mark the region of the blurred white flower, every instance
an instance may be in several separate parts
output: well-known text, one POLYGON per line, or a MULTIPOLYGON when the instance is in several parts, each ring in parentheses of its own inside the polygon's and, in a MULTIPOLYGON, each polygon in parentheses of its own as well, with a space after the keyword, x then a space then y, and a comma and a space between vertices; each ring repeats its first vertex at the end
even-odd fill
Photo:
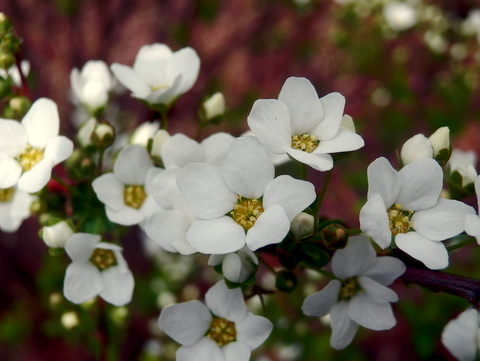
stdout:
MULTIPOLYGON (((22 86, 22 81, 20 73, 17 66, 15 65, 6 71, 4 70, 6 69, 0 69, 0 77, 7 78, 9 75, 16 86, 22 86)), ((21 70, 24 76, 28 76, 30 69, 30 65, 29 61, 26 60, 22 60, 20 64, 21 70)))
POLYGON ((246 246, 241 249, 233 253, 218 255, 211 255, 207 263, 212 266, 222 265, 222 275, 228 280, 235 283, 241 283, 247 280, 249 276, 253 273, 258 264, 258 260, 254 253, 246 246))
POLYGON ((480 176, 475 179, 474 184, 475 190, 477 197, 477 214, 471 214, 467 215, 465 219, 465 231, 467 234, 476 238, 478 244, 480 244, 480 217, 478 214, 480 214, 480 176))
POLYGON ((69 157, 73 150, 73 142, 64 136, 59 136, 59 117, 56 104, 51 99, 41 98, 34 102, 30 109, 20 123, 16 120, 0 119, 0 188, 9 188, 18 184, 19 189, 31 193, 41 190, 50 180, 52 168, 69 157))
POLYGON ((473 308, 469 308, 454 319, 447 323, 442 333, 441 338, 443 345, 460 361, 472 361, 478 358, 480 346, 480 321, 479 312, 473 308))
POLYGON ((391 1, 386 4, 383 9, 383 13, 386 21, 389 26, 394 30, 398 31, 402 31, 410 28, 417 23, 417 13, 415 9, 408 3, 404 2, 391 1))
POLYGON ((462 187, 463 187, 474 182, 478 175, 476 169, 477 157, 476 153, 472 150, 468 151, 464 151, 457 149, 453 149, 452 153, 448 162, 447 167, 450 173, 458 172, 462 178, 462 187))
POLYGON ((308 316, 322 317, 329 314, 332 333, 330 340, 331 346, 336 349, 343 349, 350 343, 355 335, 359 325, 374 330, 384 330, 392 328, 396 323, 390 303, 398 300, 396 293, 387 287, 405 272, 405 265, 399 259, 392 257, 376 257, 375 251, 368 239, 364 236, 355 236, 350 238, 346 247, 336 251, 332 258, 331 264, 333 274, 339 279, 333 279, 320 291, 308 296, 303 303, 302 310, 308 316))
POLYGON ((16 187, 11 187, 9 188, 0 189, 0 230, 7 232, 13 232, 17 231, 23 221, 29 217, 30 217, 30 209, 31 203, 37 198, 24 191, 20 190, 16 187))
POLYGON ((111 65, 111 69, 117 79, 127 88, 132 92, 132 96, 145 101, 151 104, 163 104, 167 106, 171 104, 177 97, 191 89, 197 79, 200 65, 200 60, 196 52, 191 47, 183 48, 173 53, 167 45, 155 43, 157 44, 145 45, 140 49, 136 57, 133 67, 134 68, 116 63, 111 65))
POLYGON ((240 287, 229 290, 222 279, 208 290, 205 296, 206 305, 196 300, 171 305, 162 309, 158 322, 159 328, 181 345, 176 354, 176 361, 206 360, 225 361, 248 361, 252 351, 259 347, 269 336, 273 327, 272 323, 268 319, 253 314, 247 310, 240 287))
POLYGON ((67 268, 64 283, 64 294, 67 299, 74 303, 82 303, 98 295, 106 301, 117 306, 121 306, 129 303, 132 297, 134 282, 133 276, 126 263, 121 252, 121 247, 111 243, 101 242, 101 238, 99 235, 83 233, 76 233, 69 238, 65 246, 65 250, 72 260, 72 262, 67 268))

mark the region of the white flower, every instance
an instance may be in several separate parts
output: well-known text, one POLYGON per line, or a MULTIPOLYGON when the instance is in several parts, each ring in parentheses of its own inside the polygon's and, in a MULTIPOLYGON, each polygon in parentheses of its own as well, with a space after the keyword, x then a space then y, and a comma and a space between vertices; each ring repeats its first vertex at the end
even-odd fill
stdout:
POLYGON ((248 118, 248 124, 260 141, 267 149, 276 154, 285 154, 320 171, 325 171, 333 168, 333 160, 329 153, 345 152, 360 149, 365 143, 360 136, 344 127, 340 126, 342 119, 345 102, 345 98, 339 93, 331 93, 319 99, 314 87, 307 79, 291 77, 286 80, 277 99, 262 99, 255 102, 248 118))
POLYGON ((132 225, 139 224, 145 220, 159 208, 152 196, 150 187, 151 181, 155 175, 162 171, 154 166, 145 148, 138 145, 132 145, 124 148, 120 153, 114 165, 113 172, 107 173, 97 178, 92 182, 92 186, 99 200, 105 204, 107 217, 113 222, 124 225, 132 225))
POLYGON ((69 157, 73 150, 73 143, 67 138, 59 135, 59 118, 56 104, 51 100, 44 98, 36 100, 20 123, 14 120, 0 119, 0 188, 10 188, 18 184, 19 189, 31 193, 41 190, 50 180, 52 168, 69 157))
MULTIPOLYGON (((22 81, 20 73, 16 64, 7 70, 3 69, 0 69, 0 77, 5 78, 5 79, 9 76, 10 76, 14 84, 19 87, 22 85, 22 81)), ((30 65, 29 61, 25 60, 22 60, 20 64, 21 70, 24 76, 26 77, 29 73, 30 69, 30 65)))
POLYGON ((204 102, 202 106, 204 111, 205 119, 210 120, 220 116, 224 114, 225 110, 225 99, 223 94, 219 92, 215 93, 206 100, 204 102))
POLYGON ((159 126, 160 124, 158 120, 153 122, 144 122, 141 124, 130 134, 128 142, 130 144, 138 144, 146 148, 148 143, 149 139, 153 138, 154 134, 159 130, 159 126))
POLYGON ((474 213, 473 208, 461 202, 439 197, 443 184, 443 173, 439 164, 434 159, 422 158, 410 163, 397 172, 385 158, 379 158, 370 164, 367 171, 369 185, 367 201, 360 212, 360 227, 362 231, 370 235, 377 244, 383 249, 389 246, 393 237, 398 248, 422 262, 430 269, 440 269, 448 266, 448 253, 442 241, 459 234, 464 231, 465 215, 474 213))
MULTIPOLYGON (((473 214, 468 214, 465 219, 465 231, 467 234, 476 238, 478 244, 480 244, 480 216, 473 214)), ((477 196, 477 200, 478 210, 480 210, 480 176, 475 179, 474 185, 477 196)))
POLYGON ((193 163, 185 167, 177 177, 177 186, 187 201, 193 213, 200 219, 192 224, 187 234, 187 239, 191 246, 202 253, 213 254, 222 254, 234 252, 240 249, 246 244, 252 251, 266 245, 280 242, 288 233, 292 219, 315 200, 314 186, 308 182, 297 180, 285 175, 274 178, 274 166, 256 137, 241 137, 234 140, 222 168, 207 164, 193 163))
POLYGON ((67 241, 74 233, 74 231, 68 221, 64 220, 60 220, 54 224, 47 226, 42 227, 40 233, 41 237, 44 241, 47 246, 53 248, 64 248, 67 241))
POLYGON ((392 328, 396 323, 390 303, 398 300, 397 293, 386 287, 405 272, 405 265, 399 260, 393 257, 377 257, 371 244, 365 236, 355 236, 350 238, 346 248, 337 250, 332 258, 331 265, 333 273, 338 279, 331 280, 327 286, 320 291, 308 296, 303 303, 302 310, 306 315, 320 317, 330 314, 332 333, 330 341, 331 346, 336 349, 342 349, 350 343, 355 335, 359 325, 374 330, 384 330, 392 328))
POLYGON ((258 260, 254 253, 246 246, 236 252, 223 255, 211 255, 208 262, 210 266, 222 265, 222 275, 228 280, 235 283, 241 283, 247 280, 248 278, 253 272, 258 264, 258 260))
POLYGON ((112 64, 111 69, 117 79, 126 87, 132 91, 132 96, 145 101, 151 104, 163 104, 168 105, 174 101, 178 96, 190 90, 197 79, 200 65, 200 60, 197 54, 193 49, 189 47, 173 52, 166 44, 156 44, 143 46, 139 51, 134 62, 133 68, 116 63, 112 64))
POLYGON ((101 242, 100 235, 81 233, 76 233, 69 238, 65 246, 65 250, 72 260, 72 262, 67 268, 64 283, 64 294, 67 299, 74 303, 82 303, 98 295, 106 301, 114 305, 119 306, 129 303, 133 294, 134 280, 132 274, 127 265, 121 253, 121 247, 111 243, 101 242))
POLYGON ((476 153, 472 150, 468 151, 464 151, 457 149, 453 149, 452 153, 448 162, 447 167, 451 173, 457 171, 462 178, 462 188, 469 184, 473 183, 477 177, 476 165, 477 159, 476 153))
POLYGON ((109 93, 112 89, 113 85, 113 78, 106 63, 100 60, 89 60, 84 66, 80 72, 76 67, 70 72, 70 80, 75 103, 77 102, 83 105, 91 114, 95 113, 98 109, 104 108, 108 101, 109 93))
POLYGON ((9 187, 11 188, 0 189, 0 230, 7 232, 13 232, 17 231, 23 221, 29 217, 30 217, 30 209, 31 203, 37 198, 24 191, 20 190, 15 187, 9 187))
POLYGON ((475 308, 470 308, 463 312, 454 319, 448 322, 442 333, 441 338, 443 345, 460 361, 472 361, 478 358, 480 346, 480 320, 479 313, 475 308))
POLYGON ((415 9, 409 4, 404 2, 399 2, 393 1, 389 2, 384 6, 383 11, 384 16, 387 23, 393 30, 400 31, 405 30, 414 26, 417 22, 417 14, 415 9))
POLYGON ((272 323, 266 318, 252 314, 247 310, 240 288, 228 289, 222 280, 209 289, 204 297, 206 305, 196 300, 171 305, 162 309, 158 322, 160 328, 182 346, 177 350, 176 361, 248 361, 252 351, 261 345, 269 336, 273 327, 272 323))

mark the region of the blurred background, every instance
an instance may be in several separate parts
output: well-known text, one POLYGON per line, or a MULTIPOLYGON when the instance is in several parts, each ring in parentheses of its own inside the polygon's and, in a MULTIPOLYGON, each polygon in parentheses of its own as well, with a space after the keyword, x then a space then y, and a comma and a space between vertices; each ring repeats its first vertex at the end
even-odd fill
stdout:
MULTIPOLYGON (((366 198, 366 166, 377 157, 384 156, 396 164, 396 152, 407 139, 420 132, 428 136, 441 126, 450 126, 453 147, 480 152, 480 0, 411 0, 407 1, 367 0, 0 0, 0 10, 10 18, 18 35, 23 39, 21 57, 31 63, 29 82, 32 99, 48 96, 58 104, 64 134, 71 135, 75 130, 69 93, 71 70, 93 60, 132 65, 140 46, 153 43, 165 43, 175 50, 188 46, 195 48, 201 59, 200 75, 193 88, 179 100, 170 113, 169 132, 195 136, 197 120, 195 114, 205 96, 220 90, 226 96, 227 110, 224 122, 203 129, 200 138, 221 130, 238 135, 247 130, 246 119, 254 101, 261 98, 276 98, 286 78, 290 76, 305 76, 314 84, 320 97, 336 90, 346 97, 346 113, 353 117, 358 132, 365 139, 366 147, 336 164, 331 186, 321 210, 329 218, 342 218, 350 228, 358 228, 358 212, 366 198)), ((61 292, 67 257, 52 257, 37 234, 38 226, 35 220, 27 220, 16 234, 0 233, 0 360, 24 361, 49 360, 93 360, 97 347, 95 308, 76 306, 64 300, 61 292)), ((279 295, 267 303, 267 316, 277 323, 264 349, 251 356, 255 361, 374 360, 427 360, 452 359, 441 345, 439 336, 446 322, 468 306, 467 302, 449 295, 429 293, 415 286, 396 285, 401 301, 394 307, 399 323, 393 330, 381 332, 360 331, 352 346, 340 352, 329 348, 329 327, 315 319, 304 318, 299 310, 307 289, 312 292, 317 276, 305 273, 294 292, 279 295)), ((117 360, 172 360, 176 345, 154 328, 160 307, 173 302, 202 296, 214 278, 211 270, 194 271, 205 264, 205 258, 186 257, 164 254, 157 248, 146 251, 134 228, 125 244, 125 255, 136 277, 134 300, 128 308, 108 308, 112 339, 111 358, 117 360)), ((129 130, 146 121, 152 121, 152 114, 126 93, 117 101, 129 130)), ((479 277, 474 249, 452 255, 452 263, 461 264, 448 271, 479 277)), ((325 175, 311 171, 310 179, 320 185, 325 175)), ((266 285, 273 280, 265 274, 266 285)))

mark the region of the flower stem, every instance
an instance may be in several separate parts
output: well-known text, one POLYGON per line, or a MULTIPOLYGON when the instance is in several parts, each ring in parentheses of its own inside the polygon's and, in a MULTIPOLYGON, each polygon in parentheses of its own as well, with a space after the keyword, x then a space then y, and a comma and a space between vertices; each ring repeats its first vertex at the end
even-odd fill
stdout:
POLYGON ((454 250, 458 249, 471 244, 475 242, 476 240, 476 239, 472 237, 468 237, 467 239, 460 241, 448 247, 447 246, 447 251, 450 252, 454 250))
POLYGON ((159 110, 160 116, 160 129, 162 129, 166 131, 168 130, 168 122, 167 113, 167 109, 166 107, 159 110))
POLYGON ((314 216, 317 216, 322 203, 326 194, 327 189, 332 176, 333 170, 333 169, 326 172, 326 173, 322 188, 318 194, 316 202, 314 203, 314 207, 313 212, 314 216))

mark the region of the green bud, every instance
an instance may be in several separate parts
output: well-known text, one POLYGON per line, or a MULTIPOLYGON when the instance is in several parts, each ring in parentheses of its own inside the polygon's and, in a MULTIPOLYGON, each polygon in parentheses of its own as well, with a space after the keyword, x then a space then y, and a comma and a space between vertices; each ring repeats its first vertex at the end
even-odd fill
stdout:
POLYGON ((5 52, 1 52, 0 55, 0 68, 6 70, 10 69, 15 63, 15 58, 13 54, 5 52))
POLYGON ((289 292, 293 290, 296 286, 297 282, 297 278, 293 272, 286 270, 282 270, 277 273, 276 277, 275 286, 278 290, 285 292, 289 292))
POLYGON ((22 119, 29 109, 31 105, 31 101, 27 97, 23 96, 16 96, 11 98, 5 107, 4 112, 4 117, 8 119, 15 119, 19 120, 22 119))
POLYGON ((9 79, 5 79, 0 77, 0 98, 4 98, 11 94, 12 88, 12 84, 10 80, 9 79))
POLYGON ((12 31, 13 30, 13 26, 11 22, 3 12, 0 12, 0 36, 1 36, 12 31))

